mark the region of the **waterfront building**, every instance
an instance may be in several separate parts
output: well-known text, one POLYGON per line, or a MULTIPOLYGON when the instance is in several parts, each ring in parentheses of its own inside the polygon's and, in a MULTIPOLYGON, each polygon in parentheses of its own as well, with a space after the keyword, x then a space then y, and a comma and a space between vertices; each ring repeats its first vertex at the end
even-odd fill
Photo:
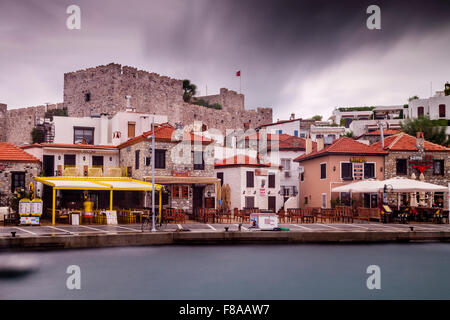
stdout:
POLYGON ((27 190, 29 184, 32 180, 33 176, 39 175, 41 168, 41 163, 39 159, 10 143, 0 142, 0 206, 6 206, 9 199, 17 188, 27 190))
POLYGON ((409 102, 408 109, 408 114, 409 118, 417 118, 421 116, 428 116, 432 120, 436 120, 441 119, 450 120, 450 96, 445 96, 444 91, 437 91, 433 97, 422 99, 414 99, 409 102))
POLYGON ((284 198, 280 190, 280 176, 281 170, 279 165, 263 162, 262 157, 254 158, 244 155, 237 155, 230 158, 216 161, 214 168, 216 175, 220 180, 220 184, 228 184, 230 187, 230 192, 231 208, 236 208, 240 209, 249 208, 257 208, 276 212, 283 206, 284 198))
MULTIPOLYGON (((299 163, 303 168, 304 172, 300 175, 299 184, 299 207, 316 207, 329 208, 339 200, 340 203, 350 205, 350 194, 346 193, 338 194, 330 192, 332 188, 353 182, 366 179, 371 179, 384 180, 384 157, 388 152, 379 147, 369 146, 365 144, 346 137, 342 137, 329 146, 324 146, 323 142, 319 140, 315 151, 308 148, 304 154, 294 159, 294 161, 299 163)), ((360 200, 367 206, 376 206, 378 201, 378 194, 363 194, 360 200)))
MULTIPOLYGON (((191 131, 175 127, 167 123, 155 127, 155 182, 165 186, 165 191, 162 196, 163 207, 184 209, 187 213, 192 213, 198 208, 216 208, 218 199, 216 195, 220 180, 215 177, 214 170, 214 149, 213 140, 191 131)), ((127 166, 129 175, 136 179, 152 182, 152 152, 151 130, 118 146, 120 159, 119 166, 127 166)), ((140 205, 150 206, 150 200, 147 196, 140 205)))
MULTIPOLYGON (((385 138, 384 143, 384 150, 389 151, 384 160, 385 174, 385 178, 388 179, 394 177, 405 177, 410 178, 414 175, 419 180, 423 174, 422 181, 444 186, 448 186, 450 179, 450 148, 429 142, 424 139, 423 133, 418 132, 416 137, 411 136, 402 132, 385 138)), ((447 203, 448 193, 435 193, 434 198, 435 203, 447 203)), ((381 148, 382 142, 380 140, 371 146, 381 148)))
POLYGON ((277 122, 264 124, 255 128, 258 130, 266 129, 267 133, 276 134, 288 134, 288 135, 300 137, 301 130, 301 126, 302 118, 295 118, 295 114, 291 114, 290 120, 278 120, 277 122))

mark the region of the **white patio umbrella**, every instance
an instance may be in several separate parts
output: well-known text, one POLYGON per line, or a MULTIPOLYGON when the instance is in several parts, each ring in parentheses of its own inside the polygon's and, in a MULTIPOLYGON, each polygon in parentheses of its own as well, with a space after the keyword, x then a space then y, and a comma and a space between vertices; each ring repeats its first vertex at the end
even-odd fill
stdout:
POLYGON ((447 191, 447 187, 439 185, 429 183, 422 181, 415 180, 404 178, 395 177, 395 178, 388 179, 380 182, 384 185, 389 186, 389 191, 396 192, 443 192, 447 191))
POLYGON ((363 180, 365 181, 360 181, 333 188, 331 192, 342 192, 363 193, 373 193, 377 192, 385 186, 382 182, 383 181, 373 180, 363 180))

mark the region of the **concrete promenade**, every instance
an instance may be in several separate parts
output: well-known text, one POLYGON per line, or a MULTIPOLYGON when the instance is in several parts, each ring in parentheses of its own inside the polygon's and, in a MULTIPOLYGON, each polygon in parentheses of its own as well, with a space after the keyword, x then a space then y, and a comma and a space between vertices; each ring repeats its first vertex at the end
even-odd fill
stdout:
POLYGON ((0 227, 0 250, 17 249, 31 250, 36 249, 92 248, 151 245, 189 244, 264 243, 363 243, 396 242, 439 241, 450 242, 450 224, 382 224, 378 223, 342 224, 335 223, 331 224, 320 223, 308 224, 279 224, 283 228, 289 228, 291 231, 262 231, 249 228, 250 224, 244 224, 239 232, 237 224, 197 224, 169 224, 164 230, 153 233, 148 231, 142 232, 140 224, 120 225, 88 225, 74 226, 68 225, 46 226, 16 226, 0 227), (16 236, 11 236, 14 231, 16 236), (226 233, 225 227, 229 228, 226 233))

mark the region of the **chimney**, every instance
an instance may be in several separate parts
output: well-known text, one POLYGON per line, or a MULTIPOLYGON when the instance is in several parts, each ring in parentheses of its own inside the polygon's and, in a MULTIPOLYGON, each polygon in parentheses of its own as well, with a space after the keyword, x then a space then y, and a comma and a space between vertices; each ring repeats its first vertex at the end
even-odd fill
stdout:
POLYGON ((316 140, 317 146, 317 151, 322 151, 320 150, 324 149, 324 140, 323 138, 319 138, 316 140))
POLYGON ((416 147, 420 150, 418 151, 423 151, 424 149, 424 137, 423 132, 417 132, 416 135, 416 147))
POLYGON ((291 113, 290 120, 294 120, 295 118, 295 113, 291 113))
POLYGON ((305 143, 305 154, 310 154, 312 151, 312 141, 310 137, 311 136, 308 136, 305 143))

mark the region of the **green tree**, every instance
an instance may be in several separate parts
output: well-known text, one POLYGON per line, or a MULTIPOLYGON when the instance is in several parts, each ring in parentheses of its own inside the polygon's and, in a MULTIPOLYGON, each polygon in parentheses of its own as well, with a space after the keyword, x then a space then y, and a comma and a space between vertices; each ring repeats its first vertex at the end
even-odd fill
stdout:
POLYGON ((353 131, 346 131, 343 136, 344 137, 352 138, 353 140, 354 136, 354 135, 353 131))
POLYGON ((42 130, 36 129, 38 128, 33 128, 31 132, 32 143, 43 143, 44 141, 45 136, 44 135, 44 131, 42 130))
POLYGON ((446 82, 444 86, 444 90, 445 96, 449 96, 450 94, 450 83, 448 82, 446 82))
POLYGON ((311 119, 315 121, 321 121, 323 117, 320 115, 314 115, 311 119))
POLYGON ((445 146, 448 146, 450 141, 447 137, 446 132, 446 127, 444 122, 430 120, 429 116, 418 117, 420 118, 411 119, 407 119, 401 123, 401 130, 409 135, 416 136, 417 132, 423 132, 425 140, 438 144, 445 146))
POLYGON ((184 89, 183 99, 184 101, 189 103, 190 102, 192 97, 196 94, 196 89, 197 89, 196 85, 191 83, 190 80, 185 79, 184 81, 183 79, 183 91, 184 89))
POLYGON ((409 98, 408 97, 408 102, 411 102, 412 100, 419 99, 419 96, 415 95, 413 96, 409 98))

